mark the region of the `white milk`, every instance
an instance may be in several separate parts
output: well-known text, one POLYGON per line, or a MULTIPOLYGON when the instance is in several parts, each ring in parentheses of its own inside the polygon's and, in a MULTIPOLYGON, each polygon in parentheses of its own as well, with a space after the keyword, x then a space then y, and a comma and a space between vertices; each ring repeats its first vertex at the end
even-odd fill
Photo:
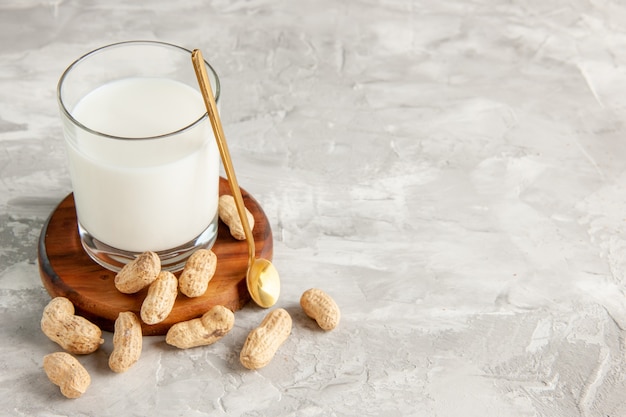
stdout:
MULTIPOLYGON (((191 241, 207 228, 216 215, 219 178, 219 155, 209 120, 205 119, 193 128, 166 137, 149 139, 114 139, 76 129, 68 142, 70 167, 79 222, 93 237, 115 248, 134 252, 167 250, 191 241)), ((188 86, 176 81, 159 78, 130 78, 103 85, 85 96, 75 107, 72 113, 81 124, 92 130, 114 136, 130 138, 152 137, 176 131, 191 124, 206 112, 200 93, 188 86)))

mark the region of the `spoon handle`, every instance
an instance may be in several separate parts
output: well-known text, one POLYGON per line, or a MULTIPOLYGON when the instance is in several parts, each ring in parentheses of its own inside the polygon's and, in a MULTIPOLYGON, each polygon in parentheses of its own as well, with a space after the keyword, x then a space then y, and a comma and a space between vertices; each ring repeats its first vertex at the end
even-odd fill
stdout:
POLYGON ((248 246, 249 258, 249 268, 255 260, 255 244, 246 213, 245 207, 240 189, 235 174, 216 104, 206 70, 204 60, 200 50, 194 49, 191 56, 194 69, 204 101, 224 167, 231 190, 244 231, 248 246))

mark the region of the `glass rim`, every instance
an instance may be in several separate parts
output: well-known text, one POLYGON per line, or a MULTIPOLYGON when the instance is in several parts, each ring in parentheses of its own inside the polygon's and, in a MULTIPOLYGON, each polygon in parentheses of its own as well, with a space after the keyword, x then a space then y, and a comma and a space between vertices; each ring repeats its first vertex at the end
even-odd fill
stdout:
MULTIPOLYGON (((123 46, 131 44, 137 45, 146 44, 144 45, 162 46, 176 49, 187 52, 191 58, 192 51, 188 49, 168 42, 149 40, 131 40, 108 44, 92 50, 79 57, 64 70, 58 82, 56 91, 58 103, 64 115, 74 124, 84 130, 94 135, 110 139, 123 140, 151 140, 164 138, 177 135, 193 128, 208 118, 208 113, 205 111, 199 118, 183 127, 174 131, 152 136, 138 137, 128 137, 109 134, 90 128, 77 120, 67 108, 63 100, 61 93, 62 86, 67 76, 76 66, 90 57, 101 52, 106 49, 123 46)), ((213 75, 215 80, 215 89, 214 93, 216 104, 220 96, 220 81, 216 71, 205 59, 204 62, 213 75)), ((192 65, 190 58, 190 68, 192 65)))

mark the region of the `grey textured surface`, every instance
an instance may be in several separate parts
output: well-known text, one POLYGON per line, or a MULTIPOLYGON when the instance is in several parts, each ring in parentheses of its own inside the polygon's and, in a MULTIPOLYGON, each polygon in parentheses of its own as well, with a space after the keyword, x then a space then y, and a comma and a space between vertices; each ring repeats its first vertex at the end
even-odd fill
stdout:
POLYGON ((474 0, 220 1, 4 1, 0 3, 0 318, 0 413, 13 416, 141 416, 145 415, 314 416, 626 416, 624 339, 626 324, 626 148, 624 121, 626 117, 626 4, 616 0, 474 0), (283 292, 277 306, 286 308, 294 318, 293 332, 270 365, 252 373, 237 362, 246 333, 260 322, 266 312, 250 304, 237 313, 234 331, 214 346, 184 351, 169 348, 160 337, 146 338, 140 363, 123 375, 112 374, 105 365, 112 347, 110 333, 98 353, 79 358, 92 375, 92 386, 81 399, 67 401, 47 379, 41 368, 43 356, 58 349, 38 330, 41 312, 49 298, 38 277, 36 242, 44 221, 60 200, 71 190, 55 96, 56 81, 65 67, 78 56, 98 46, 129 39, 154 39, 200 49, 220 74, 223 88, 222 115, 239 181, 263 205, 275 235, 275 263, 283 278, 283 292), (329 334, 317 330, 298 308, 300 294, 313 285, 332 294, 344 313, 339 327, 329 334))

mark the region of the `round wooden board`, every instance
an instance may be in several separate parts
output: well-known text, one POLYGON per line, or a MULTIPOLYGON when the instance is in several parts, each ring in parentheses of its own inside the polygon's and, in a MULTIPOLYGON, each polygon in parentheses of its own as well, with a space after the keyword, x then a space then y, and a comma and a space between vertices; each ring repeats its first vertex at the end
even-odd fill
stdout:
MULTIPOLYGON (((39 240, 38 255, 40 275, 45 288, 52 297, 65 296, 73 302, 77 313, 92 321, 107 331, 113 331, 115 320, 121 311, 131 311, 138 315, 148 289, 132 295, 122 294, 114 286, 115 273, 104 268, 92 261, 83 249, 79 238, 73 194, 69 194, 52 213, 43 227, 39 240)), ((248 260, 247 242, 233 239, 227 227, 219 220, 218 237, 212 249, 218 260, 217 268, 205 294, 195 298, 189 298, 179 293, 172 312, 165 321, 155 325, 142 324, 143 335, 163 335, 174 323, 199 317, 215 305, 222 305, 236 311, 250 300, 245 280, 248 260)), ((254 217, 255 222, 253 230, 257 256, 271 260, 273 253, 273 239, 268 219, 256 200, 242 189, 245 205, 254 217)), ((220 194, 230 194, 230 188, 225 178, 220 178, 220 194)))

